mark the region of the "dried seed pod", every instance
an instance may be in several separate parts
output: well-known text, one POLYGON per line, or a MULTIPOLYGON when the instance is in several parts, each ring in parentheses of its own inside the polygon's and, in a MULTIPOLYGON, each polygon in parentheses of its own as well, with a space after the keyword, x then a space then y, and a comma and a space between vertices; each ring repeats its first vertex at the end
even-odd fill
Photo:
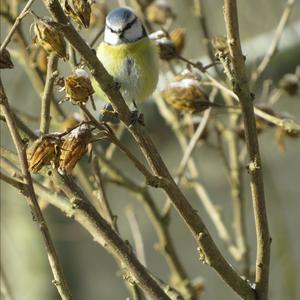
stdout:
POLYGON ((226 37, 222 36, 216 36, 212 38, 211 43, 213 47, 216 51, 217 52, 223 52, 221 53, 226 54, 230 51, 229 50, 226 37))
POLYGON ((29 167, 29 171, 35 173, 39 171, 43 166, 52 164, 53 162, 56 166, 59 152, 60 140, 58 136, 54 134, 48 134, 35 141, 27 150, 27 156, 29 167))
POLYGON ((175 17, 174 13, 172 11, 171 7, 167 5, 155 3, 151 4, 146 8, 146 17, 148 21, 159 25, 163 25, 170 19, 174 19, 175 17))
POLYGON ((61 148, 60 147, 61 152, 59 160, 59 171, 64 172, 71 173, 76 164, 85 153, 86 153, 88 144, 90 141, 92 136, 88 124, 83 124, 75 128, 70 133, 65 136, 61 148))
POLYGON ((33 42, 38 45, 44 48, 48 53, 52 53, 52 52, 56 53, 59 57, 64 58, 66 57, 66 44, 62 33, 54 26, 56 23, 49 19, 43 18, 44 19, 39 18, 34 22, 33 27, 35 35, 33 39, 33 42))
POLYGON ((167 88, 161 92, 162 97, 174 108, 179 111, 193 114, 194 113, 198 113, 210 107, 214 106, 218 106, 211 102, 206 94, 202 89, 198 80, 191 78, 186 78, 183 76, 175 77, 175 81, 169 84, 167 88))
POLYGON ((82 25, 86 28, 88 28, 90 24, 91 8, 91 6, 90 1, 86 0, 65 0, 63 6, 65 13, 71 17, 74 21, 80 25, 82 25))
POLYGON ((167 35, 166 33, 160 30, 149 35, 149 38, 153 40, 159 48, 159 50, 160 58, 164 60, 168 60, 179 57, 178 56, 178 55, 175 45, 172 41, 167 35))
POLYGON ((279 82, 278 86, 288 94, 288 95, 293 96, 297 95, 299 88, 299 78, 294 74, 285 74, 281 80, 279 82))
POLYGON ((90 27, 95 28, 93 27, 102 28, 105 24, 106 17, 108 13, 108 9, 106 4, 101 2, 94 2, 91 8, 90 25, 90 27))
POLYGON ((94 92, 91 81, 86 71, 82 69, 76 69, 74 73, 66 78, 65 77, 65 82, 66 98, 68 98, 74 103, 85 103, 88 99, 94 92))
POLYGON ((174 45, 176 50, 177 54, 181 54, 185 44, 185 34, 186 30, 183 28, 175 28, 170 34, 170 38, 174 45))
POLYGON ((8 50, 5 47, 2 52, 0 54, 0 69, 12 69, 14 66, 11 60, 10 54, 8 50))

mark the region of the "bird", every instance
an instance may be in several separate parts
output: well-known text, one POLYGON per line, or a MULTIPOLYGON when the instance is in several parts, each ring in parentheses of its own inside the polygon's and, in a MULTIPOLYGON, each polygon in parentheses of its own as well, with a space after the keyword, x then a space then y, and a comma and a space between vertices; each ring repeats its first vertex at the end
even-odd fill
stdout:
MULTIPOLYGON (((155 43, 149 38, 144 25, 131 9, 126 7, 123 7, 114 9, 107 15, 105 24, 104 37, 97 50, 97 56, 107 71, 119 85, 121 94, 127 105, 133 104, 135 110, 137 110, 137 103, 140 103, 149 98, 156 88, 159 76, 159 50, 155 43)), ((105 100, 108 99, 102 90, 97 86, 95 88, 98 95, 105 100)))

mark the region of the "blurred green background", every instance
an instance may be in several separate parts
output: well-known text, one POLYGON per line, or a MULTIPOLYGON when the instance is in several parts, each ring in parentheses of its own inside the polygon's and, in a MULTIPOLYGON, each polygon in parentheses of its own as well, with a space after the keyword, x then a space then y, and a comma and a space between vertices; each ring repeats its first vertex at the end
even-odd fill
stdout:
MULTIPOLYGON (((272 241, 272 252, 270 286, 270 299, 275 300, 289 299, 294 300, 300 297, 299 277, 300 263, 299 215, 300 209, 300 139, 287 139, 287 149, 283 154, 278 150, 274 137, 274 130, 268 130, 259 136, 264 170, 265 188, 272 241)), ((40 233, 32 219, 23 197, 1 181, 1 264, 6 273, 15 300, 45 300, 60 299, 51 283, 52 278, 40 233)), ((126 299, 128 294, 118 273, 116 264, 109 254, 94 242, 86 231, 75 222, 68 220, 54 208, 48 207, 44 213, 75 299, 104 300, 126 299)), ((250 1, 238 0, 241 38, 245 46, 244 51, 248 62, 255 65, 257 58, 265 53, 270 42, 270 37, 280 18, 286 1, 280 0, 250 1)), ((191 278, 203 278, 206 286, 202 300, 223 299, 239 299, 211 268, 199 262, 194 240, 178 215, 173 211, 171 219, 171 232, 180 257, 191 278)), ((133 243, 132 237, 124 210, 129 205, 133 205, 142 231, 148 269, 163 279, 168 280, 167 266, 163 258, 153 247, 157 240, 154 230, 143 209, 129 194, 119 187, 107 185, 107 194, 114 213, 118 215, 118 221, 122 237, 133 243)), ((214 203, 221 208, 227 226, 231 229, 232 212, 229 186, 226 177, 226 172, 220 156, 206 144, 196 150, 195 156, 202 182, 207 189, 214 203)), ((285 33, 280 44, 280 50, 265 75, 277 81, 287 72, 293 72, 300 61, 300 1, 296 1, 285 33)), ((40 102, 22 69, 13 58, 16 69, 1 71, 1 76, 8 96, 14 107, 37 117, 40 111, 40 102)), ((147 126, 169 169, 174 172, 182 155, 179 146, 170 130, 160 116, 153 103, 149 103, 143 108, 147 126)), ((193 15, 193 0, 178 1, 170 0, 168 2, 177 16, 174 26, 181 26, 187 29, 187 39, 184 56, 193 59, 202 57, 205 53, 199 22, 193 15)), ((224 35, 225 31, 222 10, 222 1, 204 0, 208 24, 212 35, 224 35)), ((252 265, 255 261, 255 232, 248 180, 248 175, 245 175, 245 187, 247 230, 251 252, 252 265)), ((192 193, 186 192, 187 197, 206 223, 220 248, 224 250, 226 257, 232 262, 202 206, 192 193)), ((300 121, 300 97, 289 98, 283 95, 274 107, 280 111, 286 111, 292 113, 300 121)), ((113 159, 124 171, 137 180, 142 180, 130 163, 118 150, 113 159)), ((1 145, 11 148, 11 140, 5 127, 1 121, 1 145)), ((161 191, 153 191, 156 203, 162 208, 165 197, 161 191)), ((7 29, 7 23, 1 19, 1 41, 5 36, 7 29)), ((41 16, 45 11, 37 1, 32 8, 41 16)), ((24 29, 28 33, 31 20, 30 15, 24 23, 24 29)), ((64 108, 69 110, 74 109, 70 104, 64 104, 64 108)), ((109 1, 109 7, 116 7, 116 1, 109 1)), ((130 143, 130 137, 125 134, 123 141, 130 143)), ((87 35, 93 37, 96 31, 87 35)), ((8 48, 13 49, 13 44, 8 48)))

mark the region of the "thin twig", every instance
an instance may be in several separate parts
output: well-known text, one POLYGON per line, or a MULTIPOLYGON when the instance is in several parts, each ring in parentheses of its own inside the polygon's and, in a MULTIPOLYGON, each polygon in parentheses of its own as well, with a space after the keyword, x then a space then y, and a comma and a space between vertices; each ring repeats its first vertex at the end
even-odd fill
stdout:
MULTIPOLYGON (((110 160, 112 159, 116 149, 116 145, 112 143, 106 148, 105 155, 106 159, 110 160)), ((120 141, 125 132, 126 127, 125 126, 123 123, 120 123, 117 129, 116 133, 115 134, 120 141)))
MULTIPOLYGON (((205 10, 203 3, 203 0, 194 0, 194 9, 196 17, 199 18, 199 21, 204 39, 203 40, 204 45, 205 43, 207 53, 211 61, 214 62, 216 60, 211 42, 210 35, 207 24, 205 10)), ((222 76, 220 75, 222 75, 216 64, 214 64, 214 68, 216 72, 216 74, 221 78, 222 76)))
POLYGON ((178 168, 177 173, 177 181, 180 181, 180 179, 183 175, 186 169, 189 160, 204 130, 209 119, 209 118, 211 111, 211 107, 204 112, 203 117, 194 134, 191 139, 187 148, 186 149, 178 168))
POLYGON ((229 233, 222 220, 220 211, 218 210, 212 202, 208 194, 202 185, 198 182, 193 182, 191 183, 200 199, 208 214, 211 218, 216 227, 217 230, 219 235, 224 241, 229 242, 230 242, 231 239, 229 233))
POLYGON ((271 60, 276 53, 278 48, 279 43, 285 27, 292 11, 293 6, 294 4, 294 0, 287 0, 286 5, 274 34, 273 39, 268 50, 267 50, 266 54, 255 71, 252 73, 251 77, 252 85, 254 86, 257 81, 262 75, 271 61, 271 60))
POLYGON ((140 228, 137 219, 136 215, 132 206, 129 205, 125 210, 127 218, 133 237, 137 256, 141 263, 145 266, 147 266, 146 261, 144 245, 142 236, 140 228))
POLYGON ((300 132, 300 124, 291 119, 285 118, 276 117, 269 114, 256 107, 254 107, 254 111, 257 116, 271 123, 276 125, 276 126, 280 127, 289 132, 293 131, 296 132, 300 132))
POLYGON ((42 97, 41 113, 40 130, 41 134, 46 134, 49 132, 51 117, 50 112, 50 108, 51 102, 53 95, 53 88, 55 79, 57 75, 57 72, 58 58, 55 53, 52 53, 48 55, 47 71, 44 91, 42 97))
POLYGON ((118 228, 116 223, 116 219, 113 214, 110 207, 104 188, 104 185, 99 165, 98 160, 95 156, 92 161, 94 173, 95 181, 97 185, 98 189, 98 198, 100 201, 100 206, 103 213, 104 217, 108 223, 110 223, 113 229, 117 232, 118 232, 118 228))
POLYGON ((242 53, 239 34, 238 16, 236 0, 224 0, 224 14, 230 58, 232 66, 231 74, 234 79, 232 82, 233 91, 237 94, 241 104, 245 131, 245 137, 250 161, 249 166, 249 171, 251 178, 251 189, 256 228, 257 245, 256 268, 256 287, 255 289, 260 300, 264 300, 268 299, 269 266, 270 260, 270 245, 271 241, 268 227, 268 223, 265 200, 263 179, 262 166, 259 150, 254 111, 252 98, 249 87, 245 69, 245 61, 242 53))
MULTIPOLYGON (((0 179, 4 181, 14 187, 20 190, 24 190, 24 193, 26 190, 26 185, 22 182, 13 178, 10 177, 6 175, 0 171, 0 179)), ((4 162, 4 165, 5 163, 5 161, 3 161, 3 158, 1 158, 1 162, 4 162)))
POLYGON ((39 226, 44 240, 48 256, 49 261, 55 281, 55 285, 62 299, 72 299, 71 294, 63 273, 49 230, 43 216, 36 197, 32 182, 31 176, 28 170, 28 164, 26 154, 26 149, 19 134, 15 120, 13 119, 13 115, 10 109, 8 101, 2 84, 2 80, 0 78, 0 98, 1 100, 0 105, 4 115, 17 152, 21 167, 22 173, 26 186, 26 199, 35 220, 39 226))
POLYGON ((105 27, 102 27, 90 43, 91 44, 89 44, 92 49, 96 43, 103 33, 105 29, 105 27))
MULTIPOLYGON (((233 227, 235 234, 235 253, 238 261, 242 261, 243 267, 242 272, 245 277, 249 279, 250 273, 250 259, 249 246, 247 242, 247 236, 245 220, 246 220, 245 211, 245 199, 243 195, 243 185, 241 168, 242 168, 241 164, 239 160, 239 149, 237 132, 233 129, 237 128, 239 121, 239 116, 235 114, 229 114, 229 125, 231 130, 224 131, 228 146, 229 173, 231 190, 231 194, 233 210, 233 227)), ((233 104, 233 100, 225 94, 224 96, 225 102, 229 106, 233 104)))
POLYGON ((22 20, 28 13, 30 7, 33 3, 36 0, 29 0, 19 15, 16 19, 8 34, 4 40, 0 47, 0 54, 2 54, 3 48, 4 50, 9 43, 13 35, 17 29, 22 20))

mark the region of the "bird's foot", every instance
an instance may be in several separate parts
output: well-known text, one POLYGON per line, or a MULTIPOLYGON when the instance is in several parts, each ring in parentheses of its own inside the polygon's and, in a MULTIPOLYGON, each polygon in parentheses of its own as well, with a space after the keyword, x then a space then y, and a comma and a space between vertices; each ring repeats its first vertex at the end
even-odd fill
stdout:
POLYGON ((121 121, 120 120, 118 113, 115 111, 110 103, 106 103, 108 104, 105 104, 100 112, 99 121, 102 122, 108 123, 117 124, 121 121))
POLYGON ((138 121, 141 125, 145 126, 143 125, 145 125, 144 120, 144 115, 141 113, 139 113, 137 105, 135 101, 135 100, 132 101, 134 108, 132 112, 131 110, 131 115, 129 128, 133 127, 138 121))
POLYGON ((133 127, 138 121, 140 124, 144 126, 145 125, 144 121, 144 117, 143 113, 139 113, 139 111, 137 109, 133 109, 135 110, 131 111, 130 121, 129 128, 133 127))

